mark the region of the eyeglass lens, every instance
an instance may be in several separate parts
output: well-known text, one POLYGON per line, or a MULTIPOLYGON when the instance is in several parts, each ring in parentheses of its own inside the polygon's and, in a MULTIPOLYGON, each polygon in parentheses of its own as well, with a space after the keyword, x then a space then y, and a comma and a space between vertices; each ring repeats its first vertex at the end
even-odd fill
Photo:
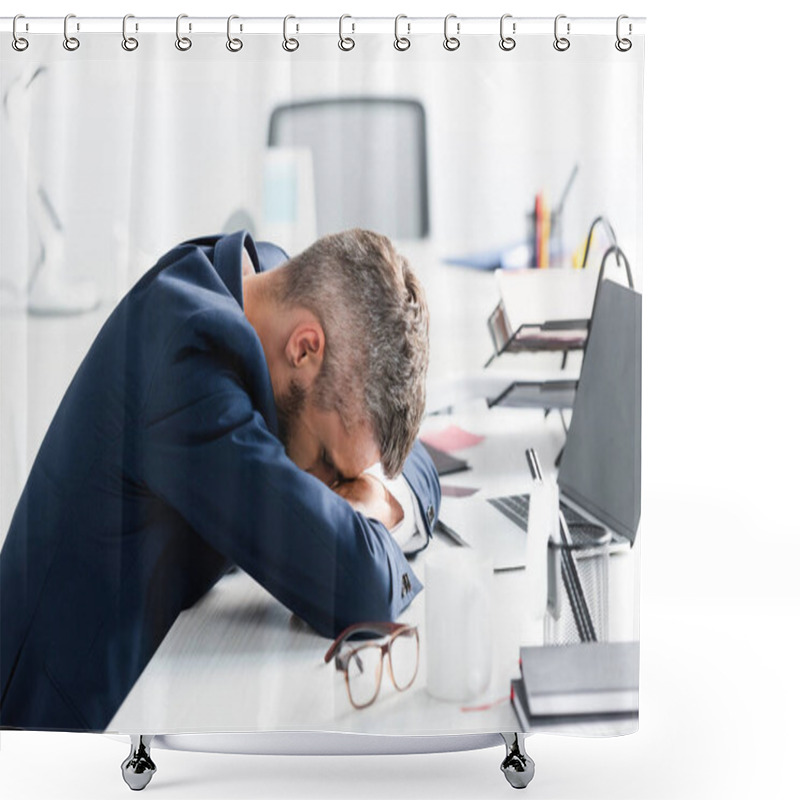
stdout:
POLYGON ((401 632, 392 640, 389 650, 390 663, 393 680, 396 688, 401 691, 407 689, 416 677, 418 657, 418 641, 416 631, 410 629, 401 632))
POLYGON ((354 706, 361 707, 367 705, 373 701, 379 691, 382 669, 382 653, 380 645, 367 644, 355 649, 347 663, 347 678, 350 698, 354 706))

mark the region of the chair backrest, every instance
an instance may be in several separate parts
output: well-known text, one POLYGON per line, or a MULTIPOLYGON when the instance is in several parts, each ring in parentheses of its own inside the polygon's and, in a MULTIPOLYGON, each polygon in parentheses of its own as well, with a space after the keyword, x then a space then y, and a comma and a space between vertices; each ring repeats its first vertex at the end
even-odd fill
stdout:
POLYGON ((312 153, 318 236, 354 227, 367 228, 397 239, 420 239, 429 234, 428 188, 425 115, 423 105, 415 100, 373 97, 320 99, 278 106, 271 113, 267 145, 275 147, 309 148, 312 153))

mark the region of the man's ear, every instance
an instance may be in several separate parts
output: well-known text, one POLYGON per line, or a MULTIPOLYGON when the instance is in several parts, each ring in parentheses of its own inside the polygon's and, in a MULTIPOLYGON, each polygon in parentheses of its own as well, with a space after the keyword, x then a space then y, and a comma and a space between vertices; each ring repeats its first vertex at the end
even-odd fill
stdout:
POLYGON ((321 367, 324 355, 325 343, 325 337, 321 326, 317 320, 301 322, 293 329, 286 344, 285 353, 290 367, 302 370, 302 374, 312 382, 321 367))

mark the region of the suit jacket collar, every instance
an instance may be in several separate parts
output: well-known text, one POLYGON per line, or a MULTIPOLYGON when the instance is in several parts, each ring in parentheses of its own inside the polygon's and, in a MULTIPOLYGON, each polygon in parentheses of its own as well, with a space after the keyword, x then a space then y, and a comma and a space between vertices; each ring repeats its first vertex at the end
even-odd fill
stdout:
POLYGON ((213 261, 215 268, 229 291, 237 301, 239 305, 243 308, 242 271, 242 252, 245 247, 257 272, 261 272, 261 268, 256 247, 252 237, 244 230, 221 236, 217 241, 214 247, 213 261))

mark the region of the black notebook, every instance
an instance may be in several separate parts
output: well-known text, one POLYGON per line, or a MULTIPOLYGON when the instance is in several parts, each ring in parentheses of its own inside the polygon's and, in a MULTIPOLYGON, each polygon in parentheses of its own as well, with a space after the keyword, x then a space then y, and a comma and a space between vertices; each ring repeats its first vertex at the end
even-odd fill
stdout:
POLYGON ((430 455, 439 476, 443 476, 470 469, 468 462, 430 445, 422 441, 423 446, 430 455))
POLYGON ((530 717, 547 716, 629 714, 638 712, 639 658, 639 642, 587 642, 579 644, 521 648, 520 655, 522 678, 520 688, 530 717))

